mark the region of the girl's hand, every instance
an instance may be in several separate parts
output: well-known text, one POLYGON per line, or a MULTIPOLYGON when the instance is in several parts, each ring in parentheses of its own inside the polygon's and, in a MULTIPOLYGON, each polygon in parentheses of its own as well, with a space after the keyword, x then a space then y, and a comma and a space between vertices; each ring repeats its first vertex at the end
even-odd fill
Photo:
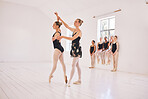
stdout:
POLYGON ((112 51, 111 53, 113 55, 114 55, 112 51))
POLYGON ((61 40, 63 37, 64 36, 59 36, 58 35, 57 40, 61 40))
POLYGON ((57 12, 53 13, 57 16, 58 16, 58 13, 57 12))

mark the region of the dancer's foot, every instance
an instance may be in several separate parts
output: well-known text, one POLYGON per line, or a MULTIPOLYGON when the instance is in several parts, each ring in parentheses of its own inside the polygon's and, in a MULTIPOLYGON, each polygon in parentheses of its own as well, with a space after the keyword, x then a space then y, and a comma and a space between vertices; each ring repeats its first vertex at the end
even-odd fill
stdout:
POLYGON ((67 81, 67 76, 65 74, 64 78, 65 76, 65 82, 67 85, 68 79, 67 81))
POLYGON ((107 65, 110 65, 110 61, 109 62, 108 60, 107 65))
POLYGON ((94 68, 96 67, 92 66, 90 67, 89 68, 89 69, 94 68))
POLYGON ((117 70, 114 69, 112 70, 111 71, 111 72, 115 72, 117 70))
POLYGON ((75 84, 80 85, 81 83, 81 81, 76 81, 72 83, 75 84))
POLYGON ((67 84, 68 87, 70 87, 70 84, 67 84))
POLYGON ((50 77, 49 75, 49 83, 51 83, 51 78, 53 78, 52 74, 50 77))

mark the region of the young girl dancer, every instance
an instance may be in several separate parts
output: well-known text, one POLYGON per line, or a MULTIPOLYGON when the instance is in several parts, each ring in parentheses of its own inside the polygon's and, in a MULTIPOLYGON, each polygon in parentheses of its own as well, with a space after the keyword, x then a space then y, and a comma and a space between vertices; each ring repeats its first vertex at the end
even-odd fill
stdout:
POLYGON ((60 23, 58 18, 56 22, 54 22, 53 27, 54 31, 55 30, 57 31, 53 34, 52 39, 54 48, 53 63, 53 67, 49 77, 49 84, 51 81, 52 76, 53 78, 53 73, 55 72, 57 65, 58 60, 60 60, 61 63, 63 68, 64 73, 65 83, 67 83, 66 68, 64 62, 63 54, 64 50, 64 49, 61 44, 60 40, 57 40, 57 37, 61 36, 61 32, 60 27, 62 25, 61 21, 60 23))
POLYGON ((102 54, 103 44, 101 36, 100 38, 100 42, 98 42, 97 47, 97 61, 99 65, 100 59, 101 59, 102 62, 102 54), (101 58, 99 58, 99 57, 100 57, 101 58))
POLYGON ((82 56, 82 53, 80 43, 79 43, 82 36, 82 33, 79 27, 82 25, 83 21, 80 19, 76 19, 74 23, 75 28, 72 28, 67 25, 58 15, 56 12, 56 15, 59 19, 64 25, 67 29, 71 30, 73 33, 72 37, 60 36, 59 39, 63 39, 62 38, 69 40, 72 40, 72 45, 70 53, 73 58, 72 67, 72 68, 69 81, 68 82, 68 87, 70 87, 71 81, 73 77, 75 71, 75 67, 77 67, 78 73, 78 81, 77 81, 72 84, 81 84, 81 70, 79 66, 79 58, 83 57, 82 56))
POLYGON ((107 49, 108 51, 109 46, 108 45, 109 42, 107 41, 107 37, 104 37, 105 42, 103 44, 103 49, 102 56, 103 60, 102 58, 102 64, 105 64, 106 54, 105 56, 107 49))
POLYGON ((117 36, 115 36, 113 40, 112 46, 111 49, 113 57, 113 70, 110 71, 114 72, 117 71, 118 56, 119 44, 117 41, 117 36))
POLYGON ((90 46, 90 50, 91 62, 91 67, 88 68, 94 68, 95 66, 95 57, 96 47, 95 42, 96 41, 92 40, 92 45, 90 46))

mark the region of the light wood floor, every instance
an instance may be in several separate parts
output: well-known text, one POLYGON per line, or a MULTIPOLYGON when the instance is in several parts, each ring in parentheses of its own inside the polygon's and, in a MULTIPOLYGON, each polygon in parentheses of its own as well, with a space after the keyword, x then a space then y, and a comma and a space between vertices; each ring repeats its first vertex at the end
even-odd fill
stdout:
MULTIPOLYGON (((108 70, 102 70, 97 68, 89 70, 87 67, 81 66, 82 72, 82 84, 80 85, 73 85, 72 83, 71 87, 67 87, 64 82, 64 78, 62 69, 60 64, 58 64, 58 66, 53 78, 51 84, 48 83, 48 78, 50 70, 51 72, 52 63, 1 63, 0 66, 0 99, 148 99, 148 75, 131 74, 129 73, 117 72, 113 73, 108 70)), ((70 72, 71 66, 67 64, 67 73, 69 79, 70 72)), ((74 76, 73 81, 77 80, 77 71, 76 71, 74 76)))

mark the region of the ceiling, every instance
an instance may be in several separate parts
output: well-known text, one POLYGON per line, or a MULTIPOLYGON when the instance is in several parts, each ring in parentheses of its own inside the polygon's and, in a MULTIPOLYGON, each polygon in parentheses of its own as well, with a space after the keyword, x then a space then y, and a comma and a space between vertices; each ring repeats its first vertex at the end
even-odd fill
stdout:
POLYGON ((40 10, 45 14, 49 16, 51 19, 55 18, 54 14, 52 14, 56 11, 60 13, 60 15, 66 17, 75 15, 76 13, 80 13, 78 14, 85 12, 87 16, 91 16, 101 14, 99 13, 104 13, 108 11, 116 10, 117 9, 122 8, 122 7, 124 3, 128 4, 139 3, 140 1, 145 2, 145 0, 1 0, 4 1, 19 4, 34 7, 40 10))

